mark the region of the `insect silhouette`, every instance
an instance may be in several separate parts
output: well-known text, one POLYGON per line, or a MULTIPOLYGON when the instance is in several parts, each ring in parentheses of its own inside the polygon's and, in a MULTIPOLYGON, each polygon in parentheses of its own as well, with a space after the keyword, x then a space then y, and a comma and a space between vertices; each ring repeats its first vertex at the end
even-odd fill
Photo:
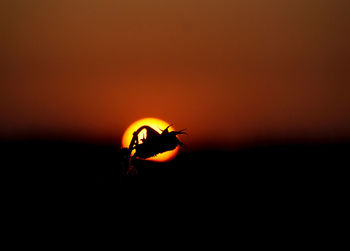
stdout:
POLYGON ((154 129, 149 126, 145 125, 139 128, 134 132, 128 148, 121 149, 124 151, 124 157, 126 153, 128 159, 130 160, 129 167, 127 174, 132 173, 137 171, 132 165, 133 160, 137 158, 142 159, 146 159, 157 155, 164 152, 174 150, 178 146, 185 146, 177 137, 177 135, 182 134, 188 134, 184 131, 185 129, 178 131, 173 131, 169 132, 169 128, 171 125, 167 126, 161 133, 158 132, 154 129), (142 138, 139 144, 139 134, 144 130, 146 130, 146 138, 142 138), (133 150, 136 152, 130 157, 133 150))

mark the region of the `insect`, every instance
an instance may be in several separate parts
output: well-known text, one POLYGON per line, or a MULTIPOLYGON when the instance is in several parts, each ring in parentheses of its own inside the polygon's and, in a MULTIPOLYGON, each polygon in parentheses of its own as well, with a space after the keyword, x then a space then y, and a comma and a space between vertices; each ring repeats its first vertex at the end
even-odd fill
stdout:
MULTIPOLYGON (((178 131, 173 131, 169 132, 169 128, 171 125, 167 126, 161 133, 158 132, 154 129, 149 126, 145 125, 137 129, 134 133, 128 148, 125 149, 129 158, 133 150, 136 152, 131 156, 131 161, 137 158, 146 159, 157 155, 158 154, 168 151, 173 150, 178 146, 185 146, 177 137, 177 135, 182 134, 186 134, 185 129, 178 131), (146 130, 146 138, 142 138, 139 144, 139 134, 144 130, 146 130)), ((131 165, 127 173, 131 171, 135 171, 131 165)))
POLYGON ((186 134, 184 131, 185 129, 178 131, 173 131, 169 132, 170 125, 163 130, 162 129, 162 133, 159 133, 155 130, 149 126, 144 125, 146 126, 142 126, 133 133, 133 137, 130 143, 128 148, 130 152, 135 149, 136 151, 132 158, 136 158, 146 159, 167 151, 174 150, 178 145, 182 146, 184 145, 176 136, 180 134, 186 134), (147 134, 146 138, 141 139, 142 144, 139 144, 139 140, 138 136, 142 130, 146 129, 147 134))

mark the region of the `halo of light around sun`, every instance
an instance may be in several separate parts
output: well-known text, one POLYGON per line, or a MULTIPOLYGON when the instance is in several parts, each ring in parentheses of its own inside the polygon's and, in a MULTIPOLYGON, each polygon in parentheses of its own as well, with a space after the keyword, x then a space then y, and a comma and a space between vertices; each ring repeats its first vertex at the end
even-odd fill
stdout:
MULTIPOLYGON (((130 141, 131 141, 133 136, 133 132, 135 131, 142 126, 146 125, 151 127, 160 133, 168 126, 170 125, 170 124, 160 119, 156 118, 148 117, 150 118, 144 118, 136 121, 131 124, 125 131, 122 138, 122 147, 126 147, 125 148, 129 147, 130 141)), ((162 153, 159 154, 153 157, 146 159, 148 160, 160 162, 164 162, 169 161, 174 158, 177 154, 179 150, 179 147, 176 147, 176 149, 162 153)), ((146 137, 146 131, 144 128, 139 134, 139 143, 141 143, 141 139, 146 137)), ((173 126, 169 127, 169 131, 174 131, 174 130, 173 126)), ((133 150, 132 155, 134 152, 133 150)))

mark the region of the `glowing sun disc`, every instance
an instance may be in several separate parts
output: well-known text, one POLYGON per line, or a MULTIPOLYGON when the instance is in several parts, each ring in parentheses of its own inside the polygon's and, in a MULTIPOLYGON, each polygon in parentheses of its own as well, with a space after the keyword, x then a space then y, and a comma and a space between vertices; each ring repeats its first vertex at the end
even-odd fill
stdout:
MULTIPOLYGON (((138 120, 131 124, 125 131, 122 138, 122 147, 124 147, 128 148, 131 140, 133 136, 133 132, 135 131, 142 126, 147 125, 151 127, 160 133, 168 126, 170 125, 170 124, 162 120, 155 118, 144 118, 139 120, 138 120)), ((146 159, 148 160, 160 162, 170 161, 172 159, 176 156, 179 150, 179 146, 176 149, 162 153, 159 154, 153 157, 146 159)), ((139 143, 141 143, 140 141, 146 133, 141 131, 139 135, 139 143)), ((169 131, 174 131, 174 130, 173 126, 169 127, 169 131)))

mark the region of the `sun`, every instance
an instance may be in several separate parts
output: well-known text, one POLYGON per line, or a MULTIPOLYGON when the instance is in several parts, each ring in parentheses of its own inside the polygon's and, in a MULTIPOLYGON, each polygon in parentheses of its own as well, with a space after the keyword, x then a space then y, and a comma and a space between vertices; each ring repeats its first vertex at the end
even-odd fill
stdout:
MULTIPOLYGON (((157 132, 161 133, 163 129, 164 129, 171 124, 157 118, 153 118, 149 117, 151 118, 144 118, 136 121, 129 126, 125 131, 122 138, 122 147, 129 147, 130 141, 131 141, 133 136, 133 132, 135 131, 142 126, 146 125, 151 127, 157 131, 157 132)), ((149 160, 159 162, 164 162, 172 160, 178 153, 179 149, 179 146, 174 149, 174 150, 161 153, 153 157, 146 159, 149 160)), ((139 137, 139 143, 141 143, 141 139, 146 136, 146 130, 144 130, 140 132, 139 137)), ((169 127, 169 131, 174 131, 174 130, 173 126, 169 127)))

